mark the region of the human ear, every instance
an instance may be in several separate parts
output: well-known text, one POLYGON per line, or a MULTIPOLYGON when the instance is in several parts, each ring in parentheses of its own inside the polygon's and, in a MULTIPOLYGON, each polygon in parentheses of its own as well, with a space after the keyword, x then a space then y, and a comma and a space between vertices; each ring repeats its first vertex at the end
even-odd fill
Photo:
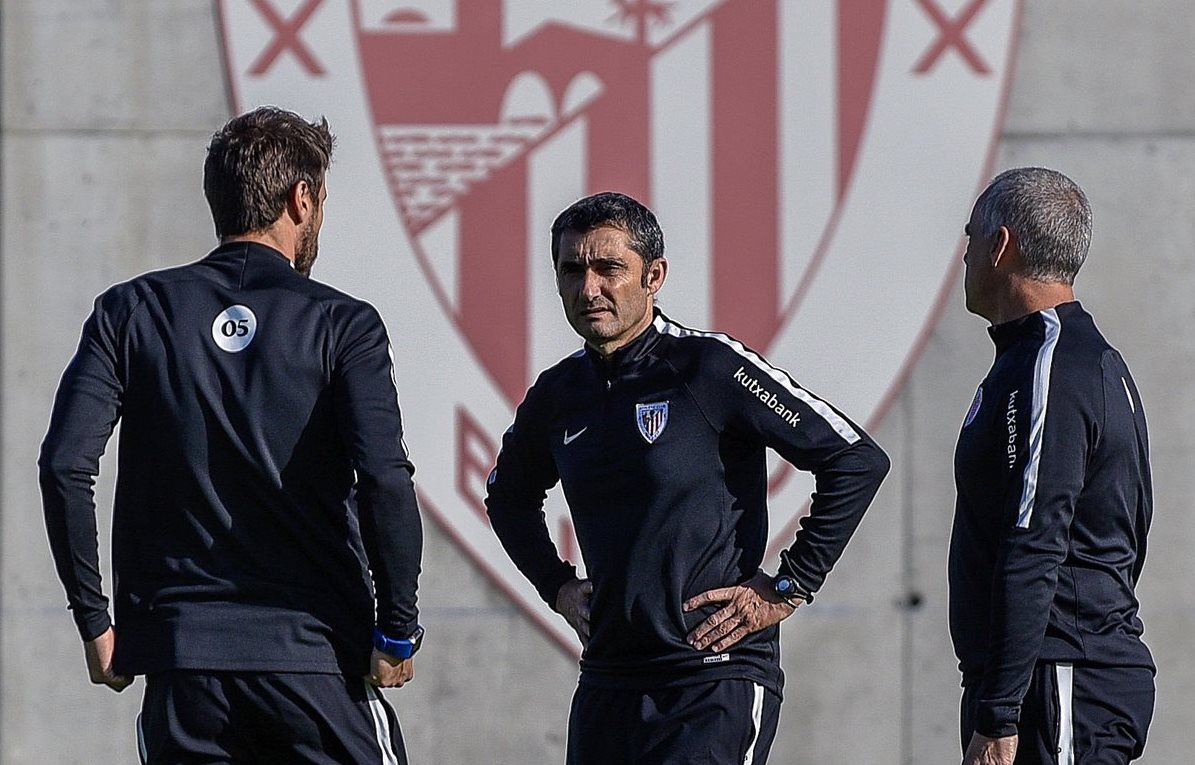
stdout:
POLYGON ((665 258, 661 257, 652 261, 648 266, 646 285, 650 293, 654 295, 663 285, 666 278, 667 270, 667 262, 665 258))
POLYGON ((292 220, 297 224, 305 223, 314 213, 314 202, 311 188, 307 181, 299 180, 290 187, 287 196, 287 207, 292 220))
POLYGON ((997 267, 1002 261, 1006 262, 1011 256, 1011 251, 1013 247, 1013 236, 1010 230, 1005 226, 1000 226, 993 237, 991 251, 990 255, 993 268, 997 267))

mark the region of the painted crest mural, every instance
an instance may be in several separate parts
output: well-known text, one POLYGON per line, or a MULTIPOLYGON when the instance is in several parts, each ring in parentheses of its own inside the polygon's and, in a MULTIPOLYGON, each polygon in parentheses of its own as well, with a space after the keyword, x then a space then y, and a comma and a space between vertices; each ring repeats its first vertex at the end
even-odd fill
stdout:
MULTIPOLYGON (((227 72, 236 111, 273 103, 312 117, 325 114, 338 137, 316 277, 376 304, 390 328, 406 430, 422 506, 480 567, 565 647, 577 644, 567 624, 548 609, 505 556, 486 521, 482 498, 501 436, 535 374, 581 346, 562 315, 551 266, 548 229, 557 213, 582 195, 609 189, 630 194, 654 209, 664 230, 670 269, 660 304, 677 322, 730 333, 864 424, 875 424, 894 395, 945 300, 950 300, 970 201, 986 181, 1001 124, 1020 4, 1012 0, 220 0, 227 72)), ((812 491, 812 479, 773 462, 770 523, 773 552, 787 545, 812 491)), ((550 493, 546 513, 561 552, 581 565, 561 495, 550 493)), ((667 426, 667 405, 637 413, 640 434, 650 443, 667 426)))

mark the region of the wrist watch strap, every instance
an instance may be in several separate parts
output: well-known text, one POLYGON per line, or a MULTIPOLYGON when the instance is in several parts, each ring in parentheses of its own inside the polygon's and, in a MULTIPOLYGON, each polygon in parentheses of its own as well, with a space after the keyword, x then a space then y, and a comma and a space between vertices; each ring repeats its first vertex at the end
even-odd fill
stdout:
POLYGON ((417 625, 415 630, 409 637, 402 639, 391 638, 376 627, 373 632, 373 647, 383 653, 401 659, 408 659, 416 653, 421 646, 425 632, 422 626, 417 625))

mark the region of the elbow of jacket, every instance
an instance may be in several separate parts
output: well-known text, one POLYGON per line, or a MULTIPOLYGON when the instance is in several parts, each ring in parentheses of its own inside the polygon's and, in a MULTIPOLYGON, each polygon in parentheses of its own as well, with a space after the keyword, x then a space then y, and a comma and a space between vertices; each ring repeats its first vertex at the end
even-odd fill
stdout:
POLYGON ((495 508, 488 499, 485 502, 485 511, 491 529, 497 531, 502 522, 502 515, 500 511, 495 508))
POLYGON ((382 476, 363 476, 359 477, 356 489, 359 498, 368 499, 374 504, 393 498, 403 497, 409 492, 413 492, 413 485, 408 472, 396 471, 388 475, 382 476))
POLYGON ((511 522, 511 518, 510 514, 504 511, 504 507, 498 503, 492 503, 488 497, 485 503, 486 511, 486 515, 489 521, 490 528, 500 539, 504 539, 508 536, 508 532, 515 533, 513 529, 515 524, 511 522))
POLYGON ((868 474, 872 477, 875 484, 879 485, 891 470, 891 461, 887 454, 876 444, 869 442, 861 455, 865 461, 868 474))
POLYGON ((39 483, 43 488, 50 487, 60 487, 70 482, 72 477, 76 476, 80 472, 77 460, 68 450, 60 448, 53 448, 47 445, 42 449, 37 463, 38 467, 39 483))
POLYGON ((876 450, 877 452, 876 465, 875 469, 878 481, 882 481, 887 476, 891 469, 892 465, 891 460, 885 452, 877 447, 876 450))

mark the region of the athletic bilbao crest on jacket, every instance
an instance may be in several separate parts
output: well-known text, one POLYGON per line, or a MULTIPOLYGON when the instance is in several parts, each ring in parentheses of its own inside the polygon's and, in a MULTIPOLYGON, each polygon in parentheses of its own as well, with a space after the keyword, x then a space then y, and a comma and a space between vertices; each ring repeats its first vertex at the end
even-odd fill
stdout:
POLYGON ((654 443, 666 427, 668 420, 669 406, 668 402, 657 402, 659 403, 636 404, 636 422, 640 434, 648 444, 654 443))
MULTIPOLYGON (((570 628, 547 608, 503 553, 488 525, 481 501, 502 433, 536 374, 580 346, 561 310, 550 259, 549 230, 556 213, 584 194, 611 189, 629 193, 654 209, 664 230, 671 267, 661 298, 669 314, 686 325, 729 333, 867 426, 879 419, 943 304, 953 294, 968 206, 990 176, 989 158, 1000 127, 1020 0, 223 0, 219 3, 233 103, 238 112, 267 102, 328 119, 338 137, 316 277, 373 302, 388 322, 408 444, 419 471, 420 501, 474 560, 560 642, 576 647, 570 628)), ((813 483, 773 458, 770 532, 774 551, 790 540, 813 483)), ((580 563, 562 495, 551 492, 545 512, 562 554, 580 563)), ((638 420, 649 442, 652 424, 638 420)))

